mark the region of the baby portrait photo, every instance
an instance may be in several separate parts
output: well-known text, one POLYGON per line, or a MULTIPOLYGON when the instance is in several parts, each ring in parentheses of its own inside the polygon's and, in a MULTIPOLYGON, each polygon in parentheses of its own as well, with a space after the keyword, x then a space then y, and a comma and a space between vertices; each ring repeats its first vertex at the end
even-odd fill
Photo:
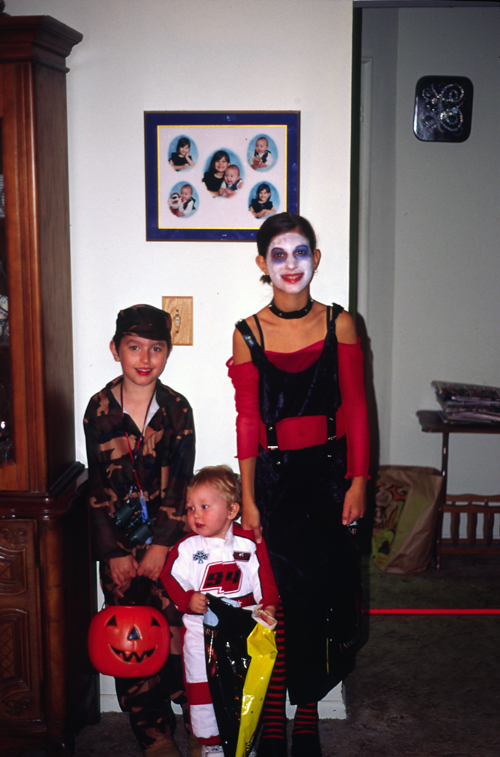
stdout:
POLYGON ((267 171, 278 161, 278 152, 277 147, 273 139, 267 134, 260 134, 255 137, 250 144, 248 159, 248 163, 252 169, 260 171, 267 171))

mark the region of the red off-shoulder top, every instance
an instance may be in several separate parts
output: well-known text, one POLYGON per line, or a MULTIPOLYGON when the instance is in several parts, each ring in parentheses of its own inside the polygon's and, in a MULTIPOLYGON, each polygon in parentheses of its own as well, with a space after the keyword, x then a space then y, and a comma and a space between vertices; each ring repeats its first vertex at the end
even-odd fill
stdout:
MULTIPOLYGON (((342 402, 336 414, 336 431, 338 439, 346 434, 347 448, 347 478, 362 476, 368 478, 369 454, 369 440, 367 412, 363 373, 363 357, 359 341, 355 344, 338 343, 339 384, 342 402)), ((259 444, 267 446, 265 425, 260 418, 258 389, 259 385, 259 372, 251 361, 236 365, 231 358, 227 363, 229 376, 234 386, 237 417, 237 458, 242 459, 258 456, 259 444)), ((326 442, 327 436, 326 416, 309 416, 301 418, 286 418, 276 425, 279 449, 296 449, 326 442)), ((279 369, 291 372, 298 372, 306 369, 317 360, 325 343, 321 341, 293 353, 264 352, 268 359, 279 369)))

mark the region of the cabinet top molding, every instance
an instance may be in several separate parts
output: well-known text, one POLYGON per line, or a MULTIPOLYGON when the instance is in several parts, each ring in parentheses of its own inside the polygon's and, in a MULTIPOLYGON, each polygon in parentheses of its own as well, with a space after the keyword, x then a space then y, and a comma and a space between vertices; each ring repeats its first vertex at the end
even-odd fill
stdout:
POLYGON ((65 71, 64 60, 71 52, 73 47, 83 39, 83 35, 75 30, 50 16, 18 16, 0 15, 0 62, 35 62, 59 68, 65 71))

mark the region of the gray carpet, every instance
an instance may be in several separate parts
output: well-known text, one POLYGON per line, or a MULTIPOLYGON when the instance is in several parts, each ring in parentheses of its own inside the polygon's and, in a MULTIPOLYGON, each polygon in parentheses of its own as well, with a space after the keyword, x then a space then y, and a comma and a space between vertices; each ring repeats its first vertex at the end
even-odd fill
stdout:
MULTIPOLYGON (((386 757, 393 755, 404 757, 497 757, 500 753, 500 616, 390 616, 371 615, 367 617, 366 642, 358 654, 356 668, 346 680, 348 720, 321 720, 320 733, 324 757, 386 757)), ((500 607, 500 558, 446 557, 443 571, 436 571, 433 567, 421 574, 402 576, 385 575, 364 561, 365 603, 372 607, 457 607, 468 608, 500 607)), ((125 715, 117 713, 104 713, 98 725, 86 727, 77 738, 76 757, 140 757, 141 752, 135 743, 125 715)), ((187 753, 181 722, 175 738, 184 757, 187 753)))

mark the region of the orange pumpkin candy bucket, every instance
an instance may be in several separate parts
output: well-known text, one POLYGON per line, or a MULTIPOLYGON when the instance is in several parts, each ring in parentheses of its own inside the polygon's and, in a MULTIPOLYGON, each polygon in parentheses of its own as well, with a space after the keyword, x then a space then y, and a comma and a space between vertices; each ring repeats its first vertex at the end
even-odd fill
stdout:
POLYGON ((146 678, 158 672, 166 662, 170 647, 170 629, 164 616, 156 608, 145 606, 110 606, 97 613, 91 621, 88 636, 88 649, 91 662, 98 672, 115 677, 129 677, 146 678))

